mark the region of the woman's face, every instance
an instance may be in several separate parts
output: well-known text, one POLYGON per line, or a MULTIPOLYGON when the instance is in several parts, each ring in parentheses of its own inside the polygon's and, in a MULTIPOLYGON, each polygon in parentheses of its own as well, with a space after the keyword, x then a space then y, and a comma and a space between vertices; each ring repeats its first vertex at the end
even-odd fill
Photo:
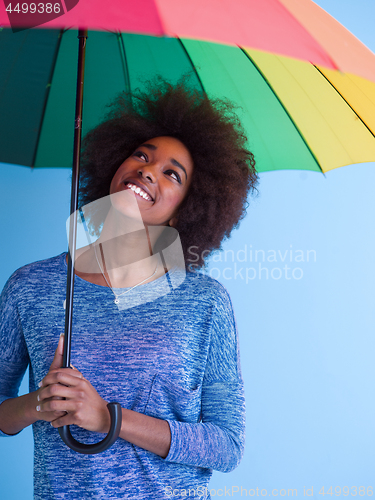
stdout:
POLYGON ((149 139, 137 148, 120 166, 112 179, 110 187, 110 195, 128 189, 134 190, 144 225, 176 225, 178 208, 184 199, 190 186, 193 170, 193 161, 187 148, 179 140, 168 136, 149 139))

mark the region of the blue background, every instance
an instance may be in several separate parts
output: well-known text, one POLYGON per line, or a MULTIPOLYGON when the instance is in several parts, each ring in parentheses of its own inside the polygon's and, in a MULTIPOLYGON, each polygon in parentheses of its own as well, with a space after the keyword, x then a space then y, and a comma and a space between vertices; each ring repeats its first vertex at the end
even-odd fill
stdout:
MULTIPOLYGON (((259 196, 251 201, 248 215, 224 247, 224 252, 211 259, 210 272, 226 286, 232 296, 240 335, 242 366, 247 398, 247 448, 241 465, 230 474, 215 473, 210 485, 212 496, 302 496, 313 498, 331 498, 327 491, 331 485, 333 496, 345 496, 334 487, 349 487, 349 497, 366 495, 375 489, 375 472, 374 337, 374 208, 375 163, 342 167, 324 175, 302 171, 280 171, 261 174, 259 196), (250 278, 246 283, 246 267, 250 278), (263 269, 259 275, 259 263, 263 269)), ((0 207, 2 215, 2 233, 0 283, 1 287, 13 271, 26 263, 50 257, 66 250, 65 221, 69 214, 70 184, 68 171, 55 169, 34 170, 0 164, 0 207)), ((32 500, 32 433, 29 427, 15 437, 2 439, 0 446, 0 498, 8 500, 32 500)), ((319 4, 349 29, 375 52, 375 36, 373 28, 375 4, 367 0, 318 0, 319 4)))

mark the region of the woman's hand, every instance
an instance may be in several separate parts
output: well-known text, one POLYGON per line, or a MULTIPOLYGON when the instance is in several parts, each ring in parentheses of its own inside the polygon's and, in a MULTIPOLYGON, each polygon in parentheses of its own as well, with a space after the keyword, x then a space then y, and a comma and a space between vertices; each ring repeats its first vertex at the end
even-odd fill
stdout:
MULTIPOLYGON (((61 426, 74 424, 91 431, 107 433, 110 427, 110 417, 107 407, 107 402, 103 400, 92 386, 78 370, 62 368, 63 360, 63 337, 60 337, 53 361, 47 374, 41 382, 41 388, 36 391, 19 397, 6 400, 0 405, 0 429, 7 434, 15 434, 24 428, 38 420, 48 421, 56 428, 61 426)), ((168 422, 127 409, 122 409, 122 424, 120 437, 129 442, 152 452, 164 458, 168 455, 171 439, 171 434, 168 422)))
POLYGON ((63 344, 63 337, 61 337, 55 353, 55 356, 48 373, 41 382, 41 387, 38 391, 37 398, 38 402, 36 408, 38 412, 39 419, 49 421, 53 427, 57 428, 65 425, 76 425, 85 429, 98 432, 105 433, 109 432, 110 422, 110 416, 107 407, 107 402, 101 398, 89 381, 85 379, 81 373, 76 369, 62 368, 63 344))
MULTIPOLYGON (((42 412, 37 411, 36 408, 40 405, 39 400, 41 390, 40 389, 18 397, 5 400, 0 406, 0 427, 2 431, 10 435, 18 433, 24 428, 34 423, 38 420, 43 420, 49 422, 55 421, 57 419, 62 417, 67 414, 60 410, 54 410, 42 412)), ((63 363, 63 337, 60 337, 53 361, 50 367, 50 372, 61 367, 63 363)))
MULTIPOLYGON (((63 340, 65 336, 61 335, 55 353, 54 358, 51 364, 49 371, 56 369, 61 367, 63 363, 63 340)), ((64 416, 66 413, 62 411, 49 411, 42 414, 36 414, 36 419, 51 422, 55 420, 60 417, 64 416)), ((38 390, 34 393, 35 395, 34 406, 34 410, 38 411, 37 409, 39 405, 40 394, 40 390, 38 390)))
MULTIPOLYGON (((61 337, 56 351, 54 360, 48 373, 41 382, 41 387, 38 392, 38 414, 40 419, 50 421, 52 426, 56 428, 61 426, 74 424, 90 431, 108 433, 111 421, 106 401, 102 399, 91 384, 77 369, 61 368, 63 361, 63 337, 61 337)), ((126 409, 122 409, 122 425, 120 437, 134 444, 152 452, 164 458, 168 455, 171 439, 171 435, 168 422, 126 409)))

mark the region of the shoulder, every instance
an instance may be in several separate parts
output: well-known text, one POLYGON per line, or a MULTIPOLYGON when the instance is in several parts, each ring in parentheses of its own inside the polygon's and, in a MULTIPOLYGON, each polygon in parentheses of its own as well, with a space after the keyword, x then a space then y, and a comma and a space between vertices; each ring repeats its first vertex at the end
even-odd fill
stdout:
POLYGON ((198 296, 201 300, 208 301, 215 305, 217 309, 222 307, 226 309, 228 308, 232 309, 232 303, 228 292, 224 286, 219 282, 205 273, 193 271, 195 272, 186 272, 186 276, 184 285, 185 293, 191 293, 198 296))
POLYGON ((23 266, 18 269, 12 274, 11 278, 15 280, 15 281, 20 280, 27 278, 31 278, 35 279, 42 276, 59 273, 64 271, 64 264, 66 256, 66 252, 64 252, 54 257, 34 262, 23 266))
POLYGON ((47 280, 52 278, 55 279, 60 276, 62 277, 66 276, 66 268, 64 271, 64 267, 66 252, 64 252, 57 256, 25 265, 16 270, 10 277, 4 287, 3 293, 15 293, 20 292, 21 289, 32 287, 32 288, 40 286, 47 280))

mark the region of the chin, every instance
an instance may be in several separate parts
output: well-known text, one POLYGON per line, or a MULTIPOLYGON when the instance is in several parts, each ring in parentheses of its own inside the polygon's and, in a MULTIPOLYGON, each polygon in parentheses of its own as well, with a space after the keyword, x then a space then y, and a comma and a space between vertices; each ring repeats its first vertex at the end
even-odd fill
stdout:
POLYGON ((113 214, 116 218, 120 217, 119 221, 121 221, 125 224, 129 224, 129 228, 135 225, 138 227, 141 226, 142 228, 144 227, 143 220, 139 206, 137 201, 133 192, 129 190, 123 190, 109 195, 112 209, 113 209, 113 214))

